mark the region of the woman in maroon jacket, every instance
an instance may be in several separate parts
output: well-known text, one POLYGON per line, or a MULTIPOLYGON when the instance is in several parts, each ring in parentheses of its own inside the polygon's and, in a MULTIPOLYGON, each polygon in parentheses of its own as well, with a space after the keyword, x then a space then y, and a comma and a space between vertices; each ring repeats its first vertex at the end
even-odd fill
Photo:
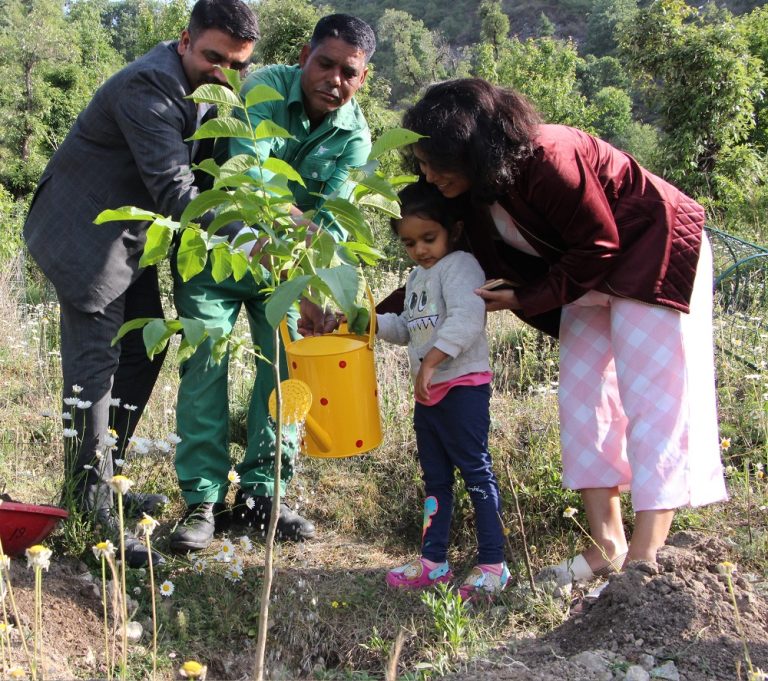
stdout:
POLYGON ((712 503, 726 498, 718 441, 711 325, 711 252, 703 233, 704 211, 696 202, 637 164, 631 156, 575 128, 542 124, 535 110, 521 95, 475 78, 435 84, 404 116, 404 126, 425 136, 411 148, 422 175, 448 198, 462 197, 472 209, 464 228, 469 246, 490 278, 503 277, 514 285, 506 290, 478 290, 490 311, 509 309, 534 326, 560 338, 560 375, 559 396, 564 486, 580 490, 594 545, 556 566, 551 573, 561 584, 620 568, 626 560, 655 560, 657 549, 665 543, 676 507, 712 503), (626 543, 618 493, 630 489, 636 518, 630 544, 626 543))

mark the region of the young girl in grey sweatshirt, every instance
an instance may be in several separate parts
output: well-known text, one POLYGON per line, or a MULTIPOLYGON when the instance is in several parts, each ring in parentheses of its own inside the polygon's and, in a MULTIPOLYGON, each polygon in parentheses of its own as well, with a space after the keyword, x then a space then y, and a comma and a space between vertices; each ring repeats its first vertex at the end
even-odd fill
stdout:
POLYGON ((473 292, 485 282, 484 272, 472 254, 454 249, 463 224, 452 215, 450 204, 436 188, 422 180, 401 191, 401 218, 392 221, 392 227, 416 266, 407 280, 403 313, 377 314, 377 338, 407 346, 415 396, 414 425, 425 490, 421 557, 387 572, 387 582, 392 588, 419 589, 450 580, 453 575, 446 559, 453 504, 454 468, 458 468, 474 506, 478 547, 477 564, 459 588, 462 599, 469 600, 479 595, 491 595, 502 590, 510 578, 503 554, 504 539, 499 510, 499 494, 488 446, 490 383, 492 378, 485 327, 485 302, 473 292))

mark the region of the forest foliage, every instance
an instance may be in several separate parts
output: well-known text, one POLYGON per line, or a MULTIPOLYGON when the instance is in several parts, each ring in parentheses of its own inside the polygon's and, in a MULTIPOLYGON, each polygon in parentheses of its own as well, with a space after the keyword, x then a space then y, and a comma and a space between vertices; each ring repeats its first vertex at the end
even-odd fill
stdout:
MULTIPOLYGON (((350 11, 372 23, 379 41, 368 82, 358 96, 375 136, 398 124, 401 113, 431 81, 462 76, 481 76, 497 84, 518 88, 533 100, 548 121, 580 126, 629 151, 645 165, 705 203, 713 223, 760 242, 768 234, 764 216, 768 211, 768 123, 765 94, 768 71, 768 8, 747 0, 693 7, 680 0, 576 0, 524 3, 505 0, 456 0, 447 14, 443 2, 407 0, 312 2, 308 0, 262 0, 253 6, 260 18, 262 36, 254 56, 254 63, 295 62, 318 17, 330 11, 350 11)), ((110 75, 161 40, 176 38, 185 25, 191 5, 184 0, 0 0, 0 175, 0 212, 4 233, 0 259, 20 246, 20 221, 42 169, 96 89, 110 75)))

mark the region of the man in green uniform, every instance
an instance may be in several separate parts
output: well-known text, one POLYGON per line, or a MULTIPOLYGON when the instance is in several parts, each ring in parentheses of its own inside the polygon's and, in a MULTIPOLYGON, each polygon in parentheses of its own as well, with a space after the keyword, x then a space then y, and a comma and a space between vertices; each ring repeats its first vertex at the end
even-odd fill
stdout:
MULTIPOLYGON (((286 161, 296 169, 306 184, 290 183, 296 202, 290 211, 296 217, 322 203, 318 195, 328 196, 336 192, 347 198, 352 188, 346 181, 350 169, 364 164, 372 147, 367 122, 353 96, 366 80, 367 64, 376 47, 374 33, 366 23, 350 15, 336 14, 321 18, 314 30, 310 44, 303 47, 297 66, 272 65, 250 74, 243 86, 244 93, 260 83, 276 89, 285 99, 254 105, 247 111, 253 125, 268 119, 289 131, 295 139, 271 138, 257 142, 235 138, 229 141, 229 156, 245 152, 256 156, 262 161, 271 156, 286 161)), ((216 528, 224 526, 229 515, 224 501, 230 481, 227 386, 228 358, 217 364, 212 360, 209 340, 182 366, 177 408, 177 428, 182 440, 176 451, 176 471, 188 510, 171 536, 171 549, 180 552, 207 548, 216 528)), ((241 482, 231 520, 238 524, 263 529, 269 522, 275 485, 274 472, 275 431, 268 417, 267 401, 274 387, 272 371, 263 363, 258 366, 248 417, 248 443, 245 457, 236 470, 241 482)), ((242 305, 246 308, 254 343, 267 358, 274 354, 273 330, 265 319, 265 296, 258 290, 262 287, 249 275, 237 282, 232 278, 216 284, 209 267, 186 283, 175 277, 175 300, 179 315, 203 320, 209 325, 231 332, 242 305)), ((309 539, 315 535, 315 525, 282 503, 277 525, 278 537, 295 540, 309 539)), ((295 427, 290 427, 283 443, 282 492, 290 479, 298 442, 295 427)), ((345 236, 331 215, 318 211, 313 220, 338 238, 345 236)), ((259 247, 257 231, 252 241, 241 246, 253 257, 259 247)), ((268 170, 251 170, 269 180, 268 170)), ((283 356, 281 375, 288 375, 283 356)), ((288 323, 295 332, 296 316, 288 323)))

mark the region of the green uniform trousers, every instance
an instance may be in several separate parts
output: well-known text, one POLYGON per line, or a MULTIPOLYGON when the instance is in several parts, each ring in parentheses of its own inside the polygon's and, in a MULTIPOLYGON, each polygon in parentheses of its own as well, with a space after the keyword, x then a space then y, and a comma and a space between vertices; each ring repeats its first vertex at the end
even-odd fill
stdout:
MULTIPOLYGON (((224 501, 230 483, 227 476, 231 468, 229 447, 228 355, 217 365, 211 357, 212 342, 208 338, 180 368, 180 382, 177 405, 177 427, 181 442, 176 446, 175 466, 182 494, 187 504, 224 501)), ((241 307, 245 306, 253 342, 267 358, 274 358, 274 331, 265 318, 265 296, 258 291, 260 287, 249 273, 238 282, 230 277, 218 284, 212 279, 209 262, 204 271, 184 283, 174 270, 174 298, 179 316, 201 320, 228 333, 232 330, 241 307)), ((276 437, 274 424, 268 415, 268 398, 275 386, 272 366, 261 360, 256 360, 256 376, 248 416, 248 442, 244 460, 236 467, 242 489, 258 496, 271 496, 274 491, 274 457, 276 437)), ((283 426, 281 489, 282 493, 293 474, 293 463, 298 447, 297 427, 283 426)), ((281 381, 288 377, 284 352, 281 348, 280 371, 281 381)), ((289 314, 289 327, 294 338, 298 313, 289 314)))

